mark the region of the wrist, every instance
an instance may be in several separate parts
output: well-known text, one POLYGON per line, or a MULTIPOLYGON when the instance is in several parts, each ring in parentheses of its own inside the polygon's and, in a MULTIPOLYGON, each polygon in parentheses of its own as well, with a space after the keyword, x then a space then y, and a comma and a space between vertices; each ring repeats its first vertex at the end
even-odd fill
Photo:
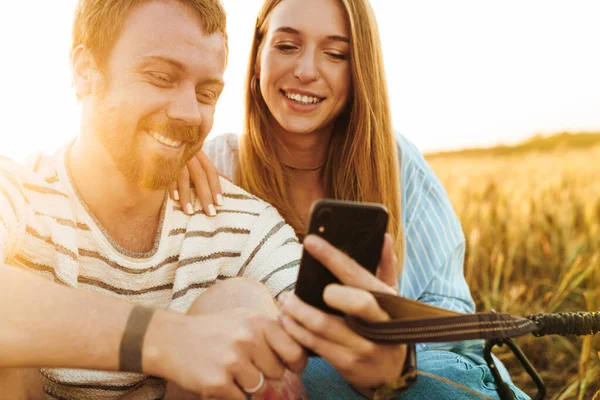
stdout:
POLYGON ((142 349, 142 371, 146 374, 167 378, 167 374, 171 370, 168 364, 169 355, 173 355, 170 347, 176 339, 176 332, 180 331, 187 322, 187 317, 183 315, 173 312, 164 310, 157 310, 154 315, 148 327, 142 349))
POLYGON ((361 391, 362 394, 371 399, 378 400, 384 400, 395 399, 397 396, 405 391, 416 382, 417 376, 416 353, 416 348, 414 344, 408 344, 406 347, 406 355, 401 372, 391 381, 387 382, 380 386, 369 390, 361 391))

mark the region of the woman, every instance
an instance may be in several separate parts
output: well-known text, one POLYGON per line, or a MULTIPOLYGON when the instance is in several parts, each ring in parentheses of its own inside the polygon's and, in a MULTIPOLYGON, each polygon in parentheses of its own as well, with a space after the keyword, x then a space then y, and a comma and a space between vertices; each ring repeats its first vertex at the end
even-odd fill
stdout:
MULTIPOLYGON (((217 176, 212 165, 246 190, 274 205, 302 240, 312 202, 322 198, 384 203, 390 214, 389 232, 393 239, 394 251, 403 268, 399 286, 400 295, 452 310, 469 313, 474 311, 474 305, 463 275, 464 235, 442 186, 417 150, 404 138, 393 133, 380 43, 375 18, 367 0, 266 0, 258 16, 247 75, 244 136, 224 135, 207 142, 202 153, 190 162, 178 182, 178 190, 173 189, 173 197, 180 200, 185 209, 190 209, 189 178, 194 181, 204 213, 213 215, 222 198, 217 176)), ((419 347, 418 368, 466 386, 489 397, 497 397, 491 374, 483 362, 481 342, 460 345, 464 348, 461 355, 449 350, 458 350, 458 344, 419 347)), ((359 363, 348 369, 340 359, 339 354, 352 354, 341 344, 337 354, 322 355, 324 359, 312 359, 304 375, 304 382, 312 398, 341 398, 346 399, 361 398, 346 382, 358 387, 368 373, 359 363)), ((467 392, 430 378, 421 377, 418 384, 405 394, 406 398, 466 398, 467 392)), ((290 314, 292 332, 302 328, 302 321, 290 314)), ((518 398, 528 398, 515 387, 518 398)))

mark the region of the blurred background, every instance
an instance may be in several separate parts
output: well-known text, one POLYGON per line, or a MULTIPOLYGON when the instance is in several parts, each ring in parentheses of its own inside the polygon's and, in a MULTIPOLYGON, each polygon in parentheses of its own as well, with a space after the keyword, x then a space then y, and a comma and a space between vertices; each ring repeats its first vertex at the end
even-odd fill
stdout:
MULTIPOLYGON (((600 133, 600 96, 599 1, 514 0, 492 1, 470 0, 371 0, 380 27, 395 127, 421 149, 444 184, 463 225, 468 242, 465 272, 480 310, 494 309, 521 315, 545 311, 600 310, 600 180, 600 133)), ((71 88, 68 57, 71 21, 76 0, 47 1, 6 2, 0 6, 1 86, 0 99, 3 128, 0 137, 0 154, 20 160, 33 151, 50 152, 77 134, 79 121, 77 102, 71 88)), ((596 397, 600 378, 600 339, 590 337, 583 339, 554 337, 517 340, 549 386, 550 399, 584 399, 596 397)), ((250 40, 261 0, 223 0, 229 15, 230 54, 226 89, 218 105, 213 134, 242 131, 242 92, 250 40)), ((515 382, 532 394, 533 386, 506 352, 499 355, 510 366, 515 382)))

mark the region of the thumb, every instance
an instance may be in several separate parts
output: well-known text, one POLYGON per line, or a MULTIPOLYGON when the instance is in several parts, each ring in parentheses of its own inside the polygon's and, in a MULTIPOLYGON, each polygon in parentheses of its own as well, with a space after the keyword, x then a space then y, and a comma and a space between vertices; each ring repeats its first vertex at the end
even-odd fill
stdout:
POLYGON ((377 271, 376 277, 387 285, 393 288, 396 293, 398 292, 398 277, 396 273, 397 269, 396 267, 397 259, 393 251, 393 241, 391 236, 386 233, 385 235, 381 258, 377 271))

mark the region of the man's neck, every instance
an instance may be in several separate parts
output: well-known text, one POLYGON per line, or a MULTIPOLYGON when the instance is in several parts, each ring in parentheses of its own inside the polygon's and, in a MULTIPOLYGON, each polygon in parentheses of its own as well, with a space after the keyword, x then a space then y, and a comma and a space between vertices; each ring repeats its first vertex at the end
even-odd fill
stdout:
POLYGON ((161 209, 165 196, 166 190, 153 190, 142 188, 132 182, 120 172, 110 155, 98 141, 95 136, 90 135, 86 137, 82 135, 72 146, 67 156, 67 165, 73 185, 89 210, 116 242, 127 250, 139 252, 152 248, 159 224, 161 209), (131 235, 139 236, 141 226, 152 231, 144 242, 133 244, 124 242, 119 238, 126 238, 131 235))

